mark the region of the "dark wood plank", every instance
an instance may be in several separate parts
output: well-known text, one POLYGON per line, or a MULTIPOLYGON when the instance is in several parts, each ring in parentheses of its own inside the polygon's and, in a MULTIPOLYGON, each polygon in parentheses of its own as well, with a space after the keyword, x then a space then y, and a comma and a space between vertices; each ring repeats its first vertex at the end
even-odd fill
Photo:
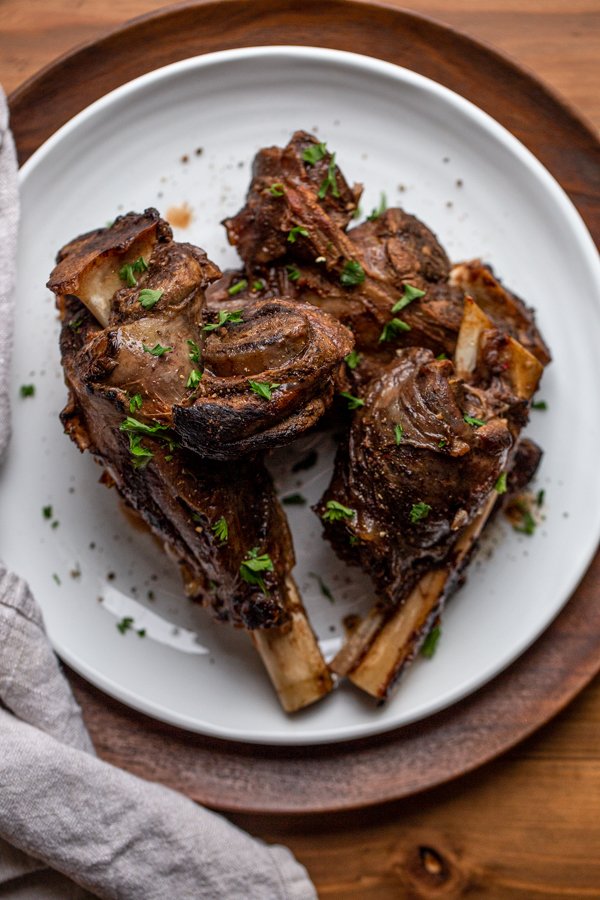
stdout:
MULTIPOLYGON (((598 647, 600 564, 598 560, 575 597, 542 639, 513 667, 471 698, 427 721, 379 739, 335 747, 281 750, 228 744, 183 733, 131 712, 77 678, 73 679, 97 747, 104 757, 149 778, 163 781, 208 804, 231 810, 294 812, 349 808, 408 795, 453 778, 501 753, 551 717, 587 683, 600 666, 598 647)), ((540 84, 496 53, 438 24, 386 6, 333 0, 327 3, 262 0, 252 3, 230 0, 222 3, 202 2, 175 7, 130 24, 61 60, 14 92, 11 98, 12 121, 23 160, 57 127, 98 96, 138 74, 180 58, 225 47, 277 43, 317 44, 375 54, 423 73, 463 94, 500 120, 537 154, 570 193, 597 239, 600 234, 600 159, 598 143, 582 121, 540 84)))

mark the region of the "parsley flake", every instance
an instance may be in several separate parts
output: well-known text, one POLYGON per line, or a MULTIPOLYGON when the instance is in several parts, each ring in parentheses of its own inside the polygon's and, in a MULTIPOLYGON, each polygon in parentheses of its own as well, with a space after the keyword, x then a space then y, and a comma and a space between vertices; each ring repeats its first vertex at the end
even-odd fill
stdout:
POLYGON ((260 397, 266 400, 272 400, 272 391, 281 385, 277 383, 263 382, 259 382, 251 380, 247 380, 252 391, 260 397))
POLYGON ((303 495, 299 493, 293 493, 282 498, 282 504, 290 506, 302 506, 306 505, 307 501, 303 495))
POLYGON ((125 281, 128 287, 135 287, 137 283, 135 276, 136 273, 140 273, 148 270, 148 266, 145 260, 141 256, 131 263, 124 264, 119 271, 119 278, 123 281, 125 281))
POLYGON ((203 332, 211 332, 228 323, 238 323, 242 321, 242 310, 236 310, 238 311, 230 312, 220 311, 218 315, 218 322, 210 324, 203 327, 203 332))
POLYGON ((431 506, 424 502, 418 502, 420 503, 413 504, 411 509, 410 516, 411 521, 413 524, 418 522, 427 518, 431 510, 431 506))
POLYGON ((303 226, 299 225, 300 226, 294 226, 289 232, 287 237, 287 241, 292 243, 296 243, 298 235, 308 237, 309 233, 307 229, 303 226))
POLYGON ((327 174, 321 184, 317 195, 319 199, 324 200, 328 191, 331 190, 332 196, 339 199, 340 193, 337 184, 335 158, 335 153, 331 155, 328 165, 327 174))
POLYGON ((507 492, 507 472, 501 472, 496 481, 494 486, 494 490, 499 494, 503 494, 507 492))
POLYGON ((442 352, 436 356, 436 360, 438 361, 445 360, 448 358, 446 353, 444 352, 442 352))
POLYGON ((392 307, 392 313, 397 313, 403 309, 416 299, 424 296, 426 292, 415 287, 409 284, 404 284, 403 295, 392 307))
POLYGON ((542 411, 546 411, 548 408, 548 403, 544 400, 540 400, 538 401, 534 401, 531 405, 532 409, 542 411))
POLYGON ((317 573, 313 572, 309 572, 308 575, 315 579, 319 587, 321 594, 328 599, 330 603, 334 604, 335 600, 333 595, 330 589, 321 577, 317 573))
POLYGON ((119 632, 123 635, 133 627, 134 619, 128 616, 122 618, 116 625, 119 632))
POLYGON ((363 399, 354 396, 348 392, 340 392, 340 396, 344 397, 348 402, 348 410, 354 410, 364 406, 365 402, 363 399))
POLYGON ((544 503, 545 495, 545 491, 544 489, 540 489, 537 494, 536 497, 536 504, 538 508, 542 506, 544 503))
POLYGON ((171 347, 165 347, 158 343, 153 347, 151 348, 144 344, 142 344, 143 350, 145 352, 156 357, 160 357, 167 353, 172 352, 173 348, 171 347))
POLYGON ((380 197, 380 202, 378 207, 373 209, 370 215, 366 216, 368 221, 374 221, 381 217, 385 212, 387 208, 387 200, 385 192, 381 192, 380 197))
POLYGON ((142 307, 147 310, 152 309, 163 295, 164 291, 162 289, 154 290, 146 288, 141 290, 138 296, 138 299, 142 307))
POLYGON ((186 388, 194 390, 198 387, 202 378, 202 373, 196 369, 192 369, 186 383, 186 388))
POLYGON ((399 445, 403 438, 404 430, 402 424, 397 424, 394 429, 395 439, 397 445, 399 445))
POLYGON ((35 385, 31 384, 26 385, 21 385, 20 390, 20 396, 24 398, 36 395, 35 394, 35 385))
POLYGON ((51 519, 53 514, 53 508, 51 505, 47 505, 42 508, 42 514, 45 519, 51 519))
POLYGON ((168 426, 162 425, 157 422, 153 425, 149 425, 130 416, 127 416, 120 426, 120 430, 125 432, 143 435, 156 435, 169 430, 168 426))
POLYGON ((356 515, 355 510, 349 508, 334 500, 331 500, 326 502, 326 509, 322 516, 323 520, 333 522, 341 520, 345 518, 352 518, 356 515))
POLYGON ((130 433, 129 436, 129 450, 134 468, 144 468, 153 457, 154 454, 147 448, 141 444, 142 437, 140 434, 130 433))
POLYGON ((360 263, 354 260, 348 260, 345 263, 340 276, 340 283, 345 287, 358 285, 363 283, 365 279, 365 273, 363 268, 360 263))
POLYGON ((521 524, 513 524, 513 529, 517 532, 530 536, 534 534, 537 524, 531 513, 528 504, 523 500, 516 500, 512 506, 521 514, 521 524))
POLYGON ((141 409, 142 405, 142 397, 140 393, 136 393, 130 397, 129 402, 129 408, 130 412, 134 412, 137 410, 141 409))
POLYGON ((267 589, 264 581, 260 573, 274 570, 273 562, 268 554, 259 555, 258 548, 256 547, 249 551, 240 565, 240 577, 247 583, 251 585, 257 585, 263 593, 267 594, 267 589))
POLYGON ((394 317, 385 325, 380 335, 379 339, 379 343, 395 340, 401 332, 406 332, 411 330, 411 326, 402 320, 394 317))
POLYGON ((228 538, 228 525, 226 519, 222 515, 217 522, 211 527, 212 532, 214 533, 216 538, 222 543, 227 542, 228 538))
POLYGON ((259 292, 264 290, 266 286, 264 280, 260 279, 253 281, 252 288, 253 292, 259 292))
POLYGON ((246 289, 248 287, 248 283, 247 279, 242 279, 237 282, 228 288, 228 296, 234 296, 246 289))
POLYGON ((289 281, 295 282, 299 280, 301 274, 299 269, 296 265, 290 264, 285 267, 288 274, 289 281))
POLYGON ((464 415, 463 418, 465 423, 473 427, 478 428, 483 426, 487 423, 482 420, 468 415, 464 415))
POLYGON ((327 153, 326 143, 317 143, 319 144, 314 144, 308 147, 303 151, 302 156, 303 161, 312 166, 325 157, 327 153))
POLYGON ((270 185, 269 192, 273 197, 279 198, 283 196, 285 192, 285 188, 282 182, 277 182, 270 185))
POLYGON ((199 362, 200 360, 201 350, 197 343, 190 339, 188 339, 187 342, 188 346, 190 349, 188 354, 190 361, 195 362, 199 362))
POLYGON ((431 659, 435 653, 439 639, 441 635, 441 628, 439 625, 435 625, 428 634, 424 642, 423 643, 420 651, 422 656, 428 659, 431 659))
POLYGON ((349 369, 354 370, 358 367, 361 358, 361 354, 354 348, 344 359, 349 369))

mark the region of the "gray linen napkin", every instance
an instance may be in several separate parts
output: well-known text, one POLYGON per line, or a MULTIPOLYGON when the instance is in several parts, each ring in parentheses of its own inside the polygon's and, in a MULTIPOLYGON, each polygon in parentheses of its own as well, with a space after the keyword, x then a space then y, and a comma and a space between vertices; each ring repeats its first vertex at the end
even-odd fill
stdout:
MULTIPOLYGON (((285 847, 267 845, 247 835, 224 818, 198 806, 180 794, 127 773, 96 758, 78 706, 46 637, 41 611, 24 581, 0 565, 0 897, 24 900, 78 900, 92 896, 122 900, 163 900, 168 897, 215 900, 314 900, 317 895, 306 872, 285 847)), ((4 95, 0 88, 0 460, 8 442, 10 421, 8 388, 18 216, 16 161, 4 95)))

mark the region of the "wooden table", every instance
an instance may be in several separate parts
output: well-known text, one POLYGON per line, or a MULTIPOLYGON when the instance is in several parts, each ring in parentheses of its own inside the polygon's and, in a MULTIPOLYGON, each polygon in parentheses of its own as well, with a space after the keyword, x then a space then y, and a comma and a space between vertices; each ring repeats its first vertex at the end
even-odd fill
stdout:
MULTIPOLYGON (((286 843, 309 869, 322 898, 408 898, 437 897, 546 898, 551 897, 600 898, 600 679, 596 679, 568 709, 532 738, 501 759, 460 780, 410 800, 352 813, 293 819, 236 815, 234 821, 265 840, 286 843)), ((439 19, 509 53, 570 101, 595 126, 600 128, 600 5, 597 0, 448 0, 419 0, 402 5, 439 19)), ((161 0, 125 0, 117 5, 87 0, 2 0, 0 7, 0 79, 7 93, 58 55, 131 17, 163 7, 161 0)))

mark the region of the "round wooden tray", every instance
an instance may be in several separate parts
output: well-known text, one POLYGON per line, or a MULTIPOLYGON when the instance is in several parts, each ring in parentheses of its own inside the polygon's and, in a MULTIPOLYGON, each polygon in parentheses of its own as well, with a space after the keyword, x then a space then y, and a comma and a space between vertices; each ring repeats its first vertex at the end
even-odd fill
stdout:
MULTIPOLYGON (((190 734, 140 715, 101 693, 74 673, 69 674, 99 755, 133 772, 168 785, 209 806, 231 811, 293 813, 341 810, 404 797, 464 774, 515 745, 562 709, 600 670, 600 554, 564 610, 536 643, 516 663, 475 694, 429 719, 373 739, 311 748, 266 747, 225 742, 190 734)), ((108 91, 145 72, 186 57, 234 47, 276 44, 303 44, 337 48, 370 55, 410 68, 460 93, 493 116, 528 146, 564 187, 576 205, 597 242, 600 238, 600 144, 579 118, 539 82, 493 50, 431 20, 377 3, 277 0, 228 0, 185 4, 140 18, 53 63, 17 89, 8 100, 21 163, 65 121, 108 91)))

